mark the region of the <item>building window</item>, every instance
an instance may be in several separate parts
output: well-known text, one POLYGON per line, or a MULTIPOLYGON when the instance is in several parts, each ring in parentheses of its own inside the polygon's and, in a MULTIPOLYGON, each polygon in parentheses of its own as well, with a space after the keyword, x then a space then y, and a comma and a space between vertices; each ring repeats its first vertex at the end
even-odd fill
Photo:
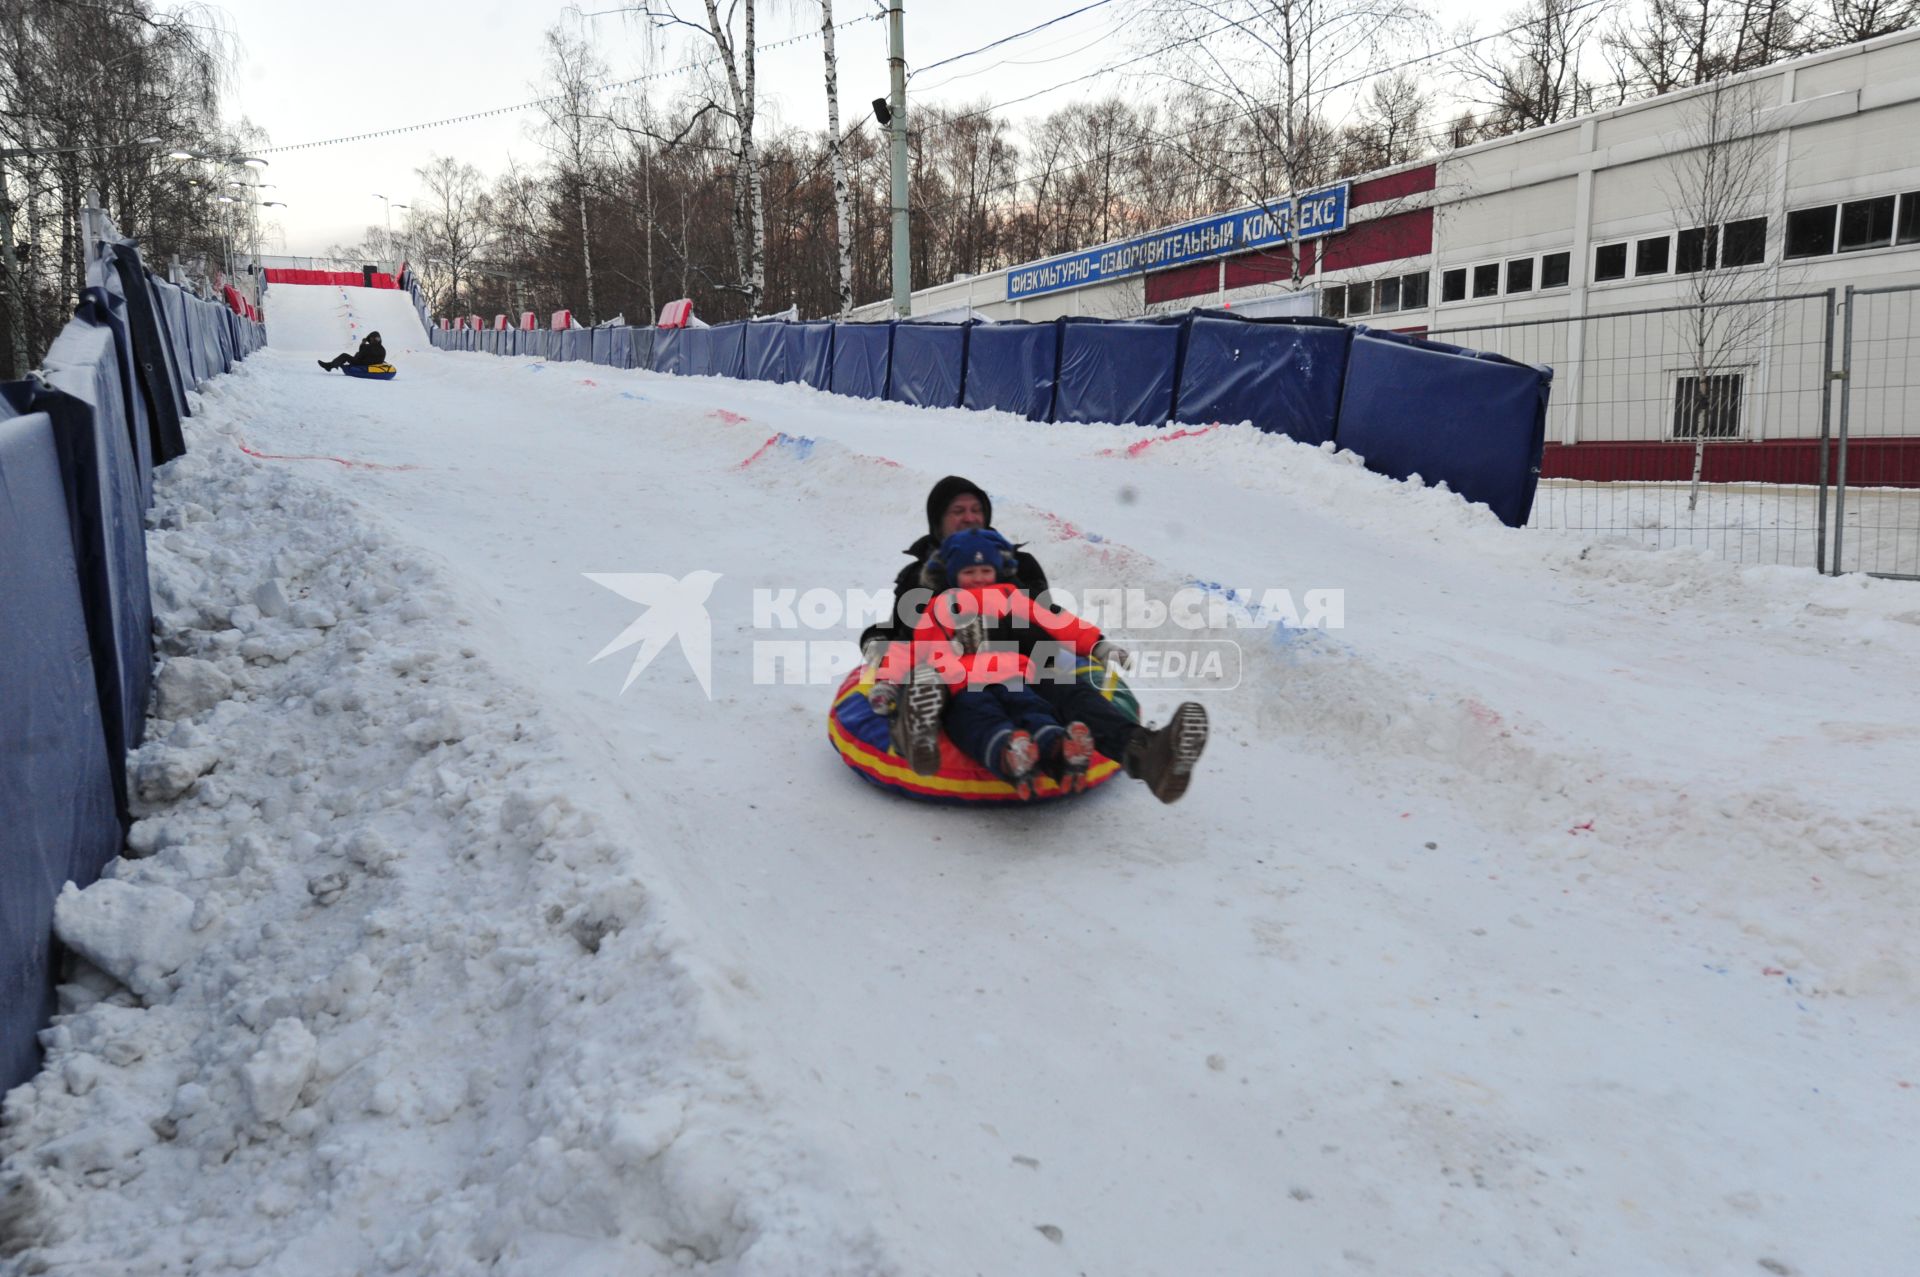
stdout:
POLYGON ((1692 273, 1713 269, 1716 264, 1718 227, 1700 227, 1679 231, 1675 238, 1674 269, 1676 273, 1692 273))
POLYGON ((1321 294, 1322 316, 1333 319, 1343 319, 1345 315, 1345 304, 1346 292, 1345 288, 1337 285, 1324 289, 1321 294))
POLYGON ((1498 295, 1499 290, 1500 268, 1498 263, 1491 263, 1473 267, 1473 295, 1476 299, 1498 295))
POLYGON ((1403 310, 1427 309, 1429 294, 1429 276, 1423 273, 1404 275, 1401 280, 1401 305, 1403 310))
POLYGON ((1833 253, 1838 206, 1828 205, 1789 212, 1787 220, 1785 254, 1788 259, 1823 255, 1833 253))
POLYGON ((1638 240, 1635 246, 1635 276, 1639 277, 1666 273, 1669 268, 1671 238, 1664 235, 1638 240))
POLYGON ((1464 300, 1466 296, 1466 268, 1454 268, 1442 272, 1441 302, 1445 303, 1464 300))
POLYGON ((1674 400, 1673 435, 1674 439, 1738 439, 1740 432, 1739 410, 1743 381, 1743 374, 1680 375, 1677 379, 1674 400))
POLYGON ((1347 290, 1346 310, 1349 317, 1363 316, 1371 313, 1373 285, 1369 282, 1349 284, 1347 290))
POLYGON ((1541 259, 1540 287, 1545 290, 1568 286, 1570 269, 1570 253, 1566 252, 1546 253, 1541 259))
POLYGON ((1506 291, 1510 294, 1532 291, 1535 265, 1533 258, 1510 259, 1506 264, 1506 291))
POLYGON ((1895 243, 1900 244, 1920 243, 1920 192, 1910 192, 1900 196, 1900 208, 1895 231, 1895 243))
POLYGON ((1595 258, 1594 279, 1598 282, 1623 279, 1627 272, 1627 245, 1624 243, 1601 245, 1596 251, 1595 258))
POLYGON ((1765 261, 1766 219, 1762 217, 1728 222, 1722 230, 1720 261, 1722 266, 1735 267, 1759 264, 1765 261))
POLYGON ((1383 314, 1401 310, 1401 280, 1398 276, 1378 281, 1375 286, 1375 299, 1377 310, 1383 314))
POLYGON ((1848 202, 1841 205, 1839 223, 1839 251, 1844 252, 1886 247, 1892 244, 1895 207, 1895 199, 1892 195, 1865 200, 1848 202))

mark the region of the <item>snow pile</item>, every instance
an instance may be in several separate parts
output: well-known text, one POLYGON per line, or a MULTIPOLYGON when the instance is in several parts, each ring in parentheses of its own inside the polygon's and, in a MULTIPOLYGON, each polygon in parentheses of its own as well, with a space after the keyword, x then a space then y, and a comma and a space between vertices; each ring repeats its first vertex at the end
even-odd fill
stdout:
POLYGON ((430 570, 313 482, 245 459, 201 416, 191 454, 161 473, 150 555, 164 660, 150 740, 133 762, 142 807, 129 852, 97 885, 60 896, 57 932, 86 962, 64 996, 42 1075, 7 1096, 0 1248, 27 1271, 364 1273, 650 1273, 696 1264, 735 1274, 883 1272, 869 1236, 761 1099, 731 1043, 703 1011, 713 976, 686 955, 637 869, 633 836, 572 801, 556 742, 539 709, 475 653, 469 623, 430 570))

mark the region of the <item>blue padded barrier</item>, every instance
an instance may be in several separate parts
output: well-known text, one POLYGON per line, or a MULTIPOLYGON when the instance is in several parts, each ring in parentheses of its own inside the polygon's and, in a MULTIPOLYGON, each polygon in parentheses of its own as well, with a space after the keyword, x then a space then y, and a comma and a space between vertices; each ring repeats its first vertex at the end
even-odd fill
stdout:
POLYGON ((126 811, 124 755, 141 743, 152 673, 151 600, 143 518, 147 502, 141 480, 142 458, 134 449, 124 415, 117 354, 111 330, 85 322, 83 313, 59 334, 45 356, 46 382, 11 383, 3 393, 10 412, 45 412, 51 421, 70 513, 71 543, 86 617, 114 792, 120 811, 126 811))
POLYGON ((961 403, 968 363, 968 337, 973 324, 969 321, 958 324, 902 322, 895 326, 887 397, 896 402, 929 407, 958 407, 961 403))
POLYGON ((1337 436, 1338 445, 1361 455, 1369 469, 1402 480, 1417 472, 1428 484, 1443 481, 1466 499, 1488 505, 1504 524, 1518 528, 1526 523, 1537 487, 1552 371, 1493 355, 1362 328, 1353 339, 1337 436))
POLYGON ((613 328, 597 328, 591 330, 591 362, 601 365, 613 366, 613 328))
POLYGON ((111 266, 125 301, 138 393, 144 398, 151 433, 147 447, 155 464, 162 464, 186 452, 181 424, 187 407, 151 281, 133 245, 116 243, 110 246, 111 266))
POLYGON ((69 879, 86 886, 118 851, 121 838, 69 529, 68 511, 51 423, 46 414, 11 416, 0 408, 0 547, 0 647, 8 666, 0 682, 0 856, 0 1091, 28 1080, 40 1067, 36 1035, 54 1009, 52 913, 60 886, 69 879))
POLYGON ((607 330, 607 339, 608 345, 606 362, 613 367, 623 369, 630 369, 636 366, 634 359, 634 329, 626 326, 620 326, 607 330))
POLYGON ((827 390, 831 388, 836 324, 828 321, 789 324, 788 344, 790 380, 808 385, 820 390, 827 390))
MULTIPOLYGON (((84 290, 74 318, 59 336, 64 338, 68 332, 100 330, 103 349, 98 358, 102 365, 99 394, 112 396, 106 406, 117 428, 125 432, 132 451, 142 511, 151 505, 154 463, 152 431, 147 399, 139 388, 125 298, 116 277, 108 276, 109 287, 91 286, 84 290)), ((91 390, 95 383, 95 369, 87 368, 83 382, 91 390)), ((54 362, 54 351, 60 344, 58 336, 46 359, 50 368, 54 362)), ((71 352, 62 357, 71 362, 71 352)))
POLYGON ((749 324, 745 336, 743 374, 747 379, 779 383, 790 381, 790 330, 794 326, 785 321, 762 321, 749 324))
POLYGON ((712 334, 711 357, 711 375, 738 379, 744 376, 745 331, 753 325, 743 321, 715 326, 708 330, 712 334))
POLYGON ((562 331, 564 359, 571 362, 592 362, 593 336, 591 329, 573 328, 562 331))
POLYGON ((1174 410, 1185 319, 1104 321, 1070 316, 1064 320, 1054 414, 1055 421, 1158 425, 1170 419, 1174 410))
POLYGON ((1048 421, 1052 415, 1061 339, 1061 324, 1057 321, 1038 322, 1010 321, 975 324, 970 337, 963 403, 969 409, 1008 411, 1035 421, 1048 421))
POLYGON ((155 288, 172 342, 172 347, 180 378, 184 401, 184 390, 197 388, 200 380, 197 363, 193 356, 186 310, 186 294, 176 286, 165 283, 156 283, 155 288))
POLYGON ((1189 424, 1250 422, 1262 431, 1284 434, 1299 442, 1316 446, 1334 438, 1353 330, 1337 321, 1307 317, 1248 320, 1223 312, 1197 312, 1191 315, 1174 420, 1189 424))
POLYGON ((655 328, 653 332, 650 356, 651 371, 676 375, 688 375, 691 371, 689 358, 691 346, 688 335, 701 330, 692 330, 681 328, 655 328))
POLYGON ((684 343, 686 347, 686 375, 713 376, 715 371, 717 335, 715 328, 687 328, 684 343))
POLYGON ((655 337, 658 329, 648 326, 631 328, 633 343, 633 367, 640 369, 651 369, 655 337))
POLYGON ((872 399, 883 399, 887 396, 894 321, 877 323, 844 323, 835 325, 832 343, 832 362, 831 389, 834 393, 872 399))

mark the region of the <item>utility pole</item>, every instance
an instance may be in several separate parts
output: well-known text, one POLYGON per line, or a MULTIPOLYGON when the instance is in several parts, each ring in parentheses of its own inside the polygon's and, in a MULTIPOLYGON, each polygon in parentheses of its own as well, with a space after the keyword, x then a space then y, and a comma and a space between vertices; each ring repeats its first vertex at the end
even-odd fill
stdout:
POLYGON ((903 318, 911 314, 911 290, 908 201, 908 146, 905 85, 906 81, 903 27, 903 0, 888 0, 890 86, 892 257, 893 300, 896 313, 903 318))

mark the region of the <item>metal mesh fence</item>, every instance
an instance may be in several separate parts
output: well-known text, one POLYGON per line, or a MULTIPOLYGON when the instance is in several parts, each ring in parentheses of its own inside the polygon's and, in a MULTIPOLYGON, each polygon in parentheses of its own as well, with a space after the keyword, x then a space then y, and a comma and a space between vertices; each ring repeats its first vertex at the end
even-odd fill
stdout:
POLYGON ((1878 289, 1847 289, 1844 352, 1845 369, 1834 471, 1835 569, 1920 579, 1920 367, 1916 367, 1914 339, 1920 335, 1920 285, 1878 289))
POLYGON ((1832 291, 1432 331, 1428 336, 1556 369, 1540 488, 1529 526, 1638 539, 1661 547, 1690 546, 1732 561, 1826 567, 1821 439, 1830 426, 1828 384, 1834 346, 1832 291))

